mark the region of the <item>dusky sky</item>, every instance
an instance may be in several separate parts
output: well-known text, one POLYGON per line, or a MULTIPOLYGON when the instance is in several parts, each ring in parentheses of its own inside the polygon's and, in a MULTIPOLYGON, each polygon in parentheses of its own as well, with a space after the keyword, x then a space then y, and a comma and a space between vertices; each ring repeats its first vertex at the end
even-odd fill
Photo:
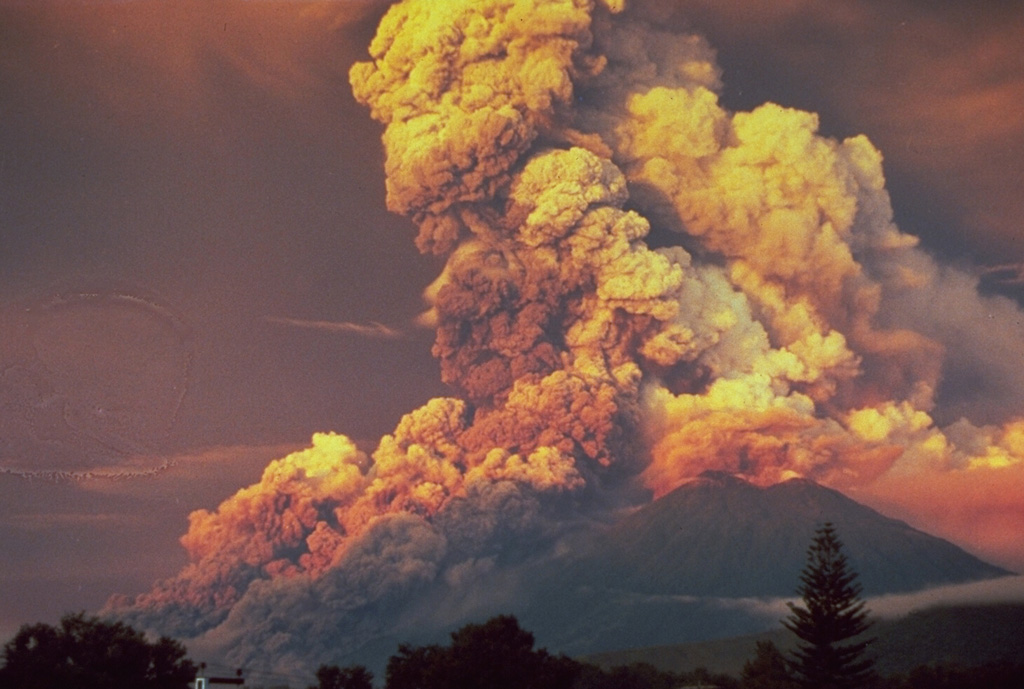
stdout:
MULTIPOLYGON (((386 211, 381 128, 353 98, 347 70, 363 58, 386 3, 338 0, 301 2, 128 2, 0 2, 0 455, 1 637, 25 622, 54 619, 64 610, 99 609, 111 594, 139 594, 187 562, 179 541, 192 510, 210 508, 258 478, 269 460, 308 445, 311 433, 336 429, 369 452, 405 413, 448 391, 430 351, 434 333, 416 322, 426 307, 420 295, 443 268, 443 260, 417 252, 412 222, 386 211)), ((1024 12, 1010 4, 863 0, 830 4, 793 0, 754 8, 747 2, 692 0, 651 9, 663 24, 706 35, 722 69, 721 104, 737 112, 769 101, 818 113, 823 135, 840 138, 865 133, 881 152, 897 225, 942 262, 984 280, 988 289, 1014 297, 1023 272, 1024 162, 1024 12)), ((855 496, 1006 567, 1024 568, 1021 509, 993 477, 961 492, 940 476, 932 481, 884 485, 855 496)), ((943 425, 967 413, 976 424, 1003 422, 1014 399, 1024 411, 1024 392, 987 390, 968 370, 948 370, 943 425)), ((993 336, 992 356, 1021 357, 1024 341, 993 336)))

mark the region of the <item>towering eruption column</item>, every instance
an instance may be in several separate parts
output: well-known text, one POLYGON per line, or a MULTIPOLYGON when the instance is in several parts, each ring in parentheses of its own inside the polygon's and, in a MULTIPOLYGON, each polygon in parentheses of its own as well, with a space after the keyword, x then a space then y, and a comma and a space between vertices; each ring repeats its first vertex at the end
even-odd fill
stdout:
POLYGON ((583 2, 475 2, 404 3, 389 10, 370 49, 374 60, 352 68, 353 91, 385 124, 389 208, 410 216, 420 227, 417 241, 422 250, 448 255, 443 273, 427 292, 430 309, 422 319, 438 328, 435 348, 444 379, 461 396, 435 399, 404 417, 368 458, 343 436, 318 433, 311 448, 271 463, 261 481, 225 501, 216 511, 193 512, 184 542, 192 561, 179 575, 157 585, 151 593, 115 605, 184 636, 244 617, 289 580, 332 587, 383 549, 416 564, 381 564, 424 580, 497 555, 511 542, 541 543, 557 525, 551 516, 584 508, 596 493, 629 480, 646 462, 639 431, 641 385, 666 325, 678 318, 684 286, 696 277, 683 250, 652 251, 641 241, 651 227, 641 215, 623 208, 628 198, 625 178, 598 137, 572 129, 575 82, 594 79, 606 61, 593 52, 592 15, 614 9, 583 2))
POLYGON ((894 445, 868 443, 851 433, 844 415, 851 405, 893 400, 888 415, 920 425, 935 385, 934 346, 910 332, 879 332, 872 323, 882 285, 866 273, 857 254, 890 253, 914 246, 891 223, 878 155, 863 137, 839 143, 816 136, 816 117, 772 106, 734 117, 719 107, 711 52, 700 38, 660 35, 641 23, 618 20, 612 9, 590 3, 446 3, 443 7, 399 5, 385 19, 371 48, 374 62, 357 65, 351 73, 356 97, 386 124, 388 208, 411 216, 422 250, 452 254, 444 274, 430 292, 443 378, 467 396, 474 417, 462 445, 532 450, 539 445, 570 453, 577 472, 593 470, 581 458, 627 470, 648 465, 648 458, 634 431, 641 426, 654 453, 645 480, 660 493, 707 468, 734 470, 764 483, 795 475, 830 479, 884 472, 900 452, 894 445), (636 192, 631 204, 680 234, 679 246, 652 251, 643 242, 650 224, 637 213, 622 210, 629 198, 622 171, 636 192), (892 389, 893 376, 874 375, 913 361, 920 366, 902 388, 874 391, 867 401, 860 381, 869 378, 892 389), (593 425, 566 433, 560 427, 567 410, 588 408, 593 425), (544 398, 543 410, 523 429, 518 399, 544 398), (597 407, 578 396, 583 392, 605 403, 597 407))
MULTIPOLYGON (((731 470, 763 484, 801 475, 837 485, 865 484, 893 469, 930 471, 979 462, 973 453, 1006 454, 1005 443, 983 430, 961 447, 932 423, 945 348, 890 304, 943 289, 935 264, 894 223, 878 152, 863 135, 839 141, 819 136, 817 116, 769 103, 748 113, 729 113, 717 103, 718 73, 711 50, 700 37, 663 33, 605 3, 482 3, 397 6, 385 19, 370 52, 375 60, 352 69, 354 92, 385 125, 389 207, 417 222, 421 250, 452 254, 444 274, 429 293, 444 378, 464 393, 474 410, 474 442, 495 416, 505 425, 519 392, 541 393, 568 375, 615 404, 592 416, 605 429, 600 442, 575 446, 573 456, 631 471, 642 467, 644 480, 658 495, 709 468, 731 470), (651 250, 643 242, 650 224, 654 220, 663 249, 651 250)), ((492 436, 483 445, 508 446, 511 439, 492 436)))
POLYGON ((450 256, 443 273, 427 292, 431 308, 423 320, 438 328, 434 352, 441 364, 443 379, 463 395, 466 415, 454 463, 473 475, 482 472, 497 480, 512 470, 525 479, 534 468, 554 467, 574 489, 599 476, 637 471, 644 455, 637 441, 638 398, 645 367, 640 353, 677 315, 690 258, 682 251, 655 252, 642 243, 650 228, 643 216, 623 208, 628 199, 625 179, 600 137, 574 129, 577 84, 595 79, 607 65, 604 57, 593 51, 593 15, 609 16, 620 8, 586 2, 505 2, 409 3, 395 6, 385 17, 370 50, 374 61, 355 65, 351 75, 355 95, 383 123, 389 209, 410 216, 419 228, 417 243, 421 250, 450 256))
MULTIPOLYGON (((355 97, 384 125, 388 207, 414 220, 420 250, 446 256, 445 269, 426 294, 442 378, 456 391, 407 414, 369 457, 340 434, 316 434, 311 448, 270 463, 259 483, 241 490, 213 511, 197 510, 182 541, 191 560, 182 572, 135 599, 111 602, 114 612, 181 637, 208 632, 244 663, 272 651, 288 663, 323 657, 376 620, 393 617, 415 591, 494 567, 509 554, 549 546, 564 519, 595 509, 599 497, 663 493, 707 469, 729 470, 764 484, 799 475, 841 486, 864 484, 882 476, 1020 465, 1022 425, 978 428, 965 421, 943 431, 932 422, 944 346, 914 330, 890 303, 926 302, 943 288, 936 265, 894 226, 878 153, 863 136, 839 141, 818 136, 816 116, 768 104, 748 113, 729 113, 717 103, 718 71, 703 39, 657 32, 615 3, 578 0, 409 0, 389 9, 370 48, 371 60, 352 67, 355 97)), ((956 297, 980 312, 980 302, 961 288, 956 297)))

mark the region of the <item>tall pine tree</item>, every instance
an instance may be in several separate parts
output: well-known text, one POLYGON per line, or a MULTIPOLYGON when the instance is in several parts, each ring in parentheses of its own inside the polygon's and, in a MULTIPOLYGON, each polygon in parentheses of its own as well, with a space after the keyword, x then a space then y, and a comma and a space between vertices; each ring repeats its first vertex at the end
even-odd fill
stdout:
POLYGON ((861 637, 870 625, 855 571, 850 568, 833 524, 827 521, 816 533, 808 552, 807 563, 801 575, 801 586, 796 590, 803 600, 803 607, 789 603, 791 613, 782 623, 800 639, 792 658, 792 667, 799 685, 808 689, 858 689, 869 685, 874 676, 873 663, 864 653, 871 640, 861 637))

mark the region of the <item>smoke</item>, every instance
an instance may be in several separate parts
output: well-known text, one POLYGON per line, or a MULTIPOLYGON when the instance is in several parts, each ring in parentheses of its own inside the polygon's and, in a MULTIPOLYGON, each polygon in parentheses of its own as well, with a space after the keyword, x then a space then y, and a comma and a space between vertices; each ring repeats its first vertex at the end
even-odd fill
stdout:
MULTIPOLYGON (((711 48, 700 37, 659 32, 609 1, 405 1, 389 9, 370 48, 371 60, 352 67, 353 93, 383 125, 388 208, 415 221, 419 249, 446 257, 445 268, 424 294, 429 307, 419 320, 437 330, 433 352, 456 397, 435 399, 405 416, 370 454, 340 434, 315 434, 311 447, 270 463, 261 479, 211 510, 195 511, 182 541, 191 559, 186 569, 140 596, 112 601, 108 609, 134 622, 230 649, 234 663, 253 664, 270 655, 282 668, 356 652, 368 638, 389 632, 408 603, 427 590, 456 586, 554 547, 573 525, 614 507, 663 494, 707 469, 730 470, 763 485, 798 475, 840 486, 869 487, 882 477, 957 472, 964 477, 1021 465, 1020 424, 988 407, 984 427, 949 417, 942 408, 951 399, 965 415, 975 409, 971 400, 944 388, 946 354, 956 363, 1021 336, 1018 310, 977 295, 973 278, 938 266, 894 225, 879 153, 863 135, 839 141, 819 135, 817 116, 772 104, 733 114, 718 104, 719 74, 711 48), (1000 323, 981 341, 963 335, 984 313, 1000 323), (933 325, 941 311, 961 331, 933 325)), ((976 358, 987 380, 1018 381, 1021 374, 992 354, 976 358)))

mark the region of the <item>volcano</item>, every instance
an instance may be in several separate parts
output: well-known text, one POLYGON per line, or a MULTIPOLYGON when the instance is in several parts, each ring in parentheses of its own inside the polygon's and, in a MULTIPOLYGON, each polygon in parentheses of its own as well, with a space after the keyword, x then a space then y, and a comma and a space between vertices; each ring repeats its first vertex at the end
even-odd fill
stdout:
POLYGON ((778 598, 794 598, 814 530, 827 521, 834 523, 866 596, 913 591, 1010 575, 1006 570, 984 562, 951 543, 917 530, 810 480, 796 479, 762 488, 733 475, 706 471, 702 476, 628 516, 607 529, 581 540, 569 553, 542 566, 527 578, 534 583, 519 614, 526 627, 537 631, 538 639, 554 648, 574 654, 714 638, 757 632, 776 627, 782 614, 778 598))
POLYGON ((742 597, 793 596, 815 529, 828 520, 835 524, 853 569, 857 571, 866 595, 905 592, 1005 575, 1009 572, 984 562, 952 544, 887 517, 835 491, 805 479, 796 479, 762 488, 723 472, 705 472, 701 477, 637 511, 588 543, 568 567, 572 578, 593 587, 617 588, 648 594, 742 597))
MULTIPOLYGON (((350 615, 332 617, 317 606, 307 614, 317 630, 318 648, 292 652, 291 661, 306 666, 325 663, 365 665, 379 675, 400 644, 445 643, 451 630, 501 614, 514 614, 524 628, 534 633, 539 647, 573 656, 725 638, 777 629, 786 611, 783 598, 793 598, 815 529, 828 520, 834 524, 866 595, 919 591, 936 586, 984 580, 1012 574, 976 558, 951 543, 929 535, 856 502, 837 491, 801 478, 763 488, 723 472, 705 472, 701 477, 611 523, 576 528, 562 538, 502 549, 500 555, 476 560, 472 567, 452 568, 431 583, 376 600, 361 598, 350 615)), ((364 589, 330 572, 324 579, 322 596, 338 606, 364 589)), ((258 622, 243 616, 248 630, 258 622)))

